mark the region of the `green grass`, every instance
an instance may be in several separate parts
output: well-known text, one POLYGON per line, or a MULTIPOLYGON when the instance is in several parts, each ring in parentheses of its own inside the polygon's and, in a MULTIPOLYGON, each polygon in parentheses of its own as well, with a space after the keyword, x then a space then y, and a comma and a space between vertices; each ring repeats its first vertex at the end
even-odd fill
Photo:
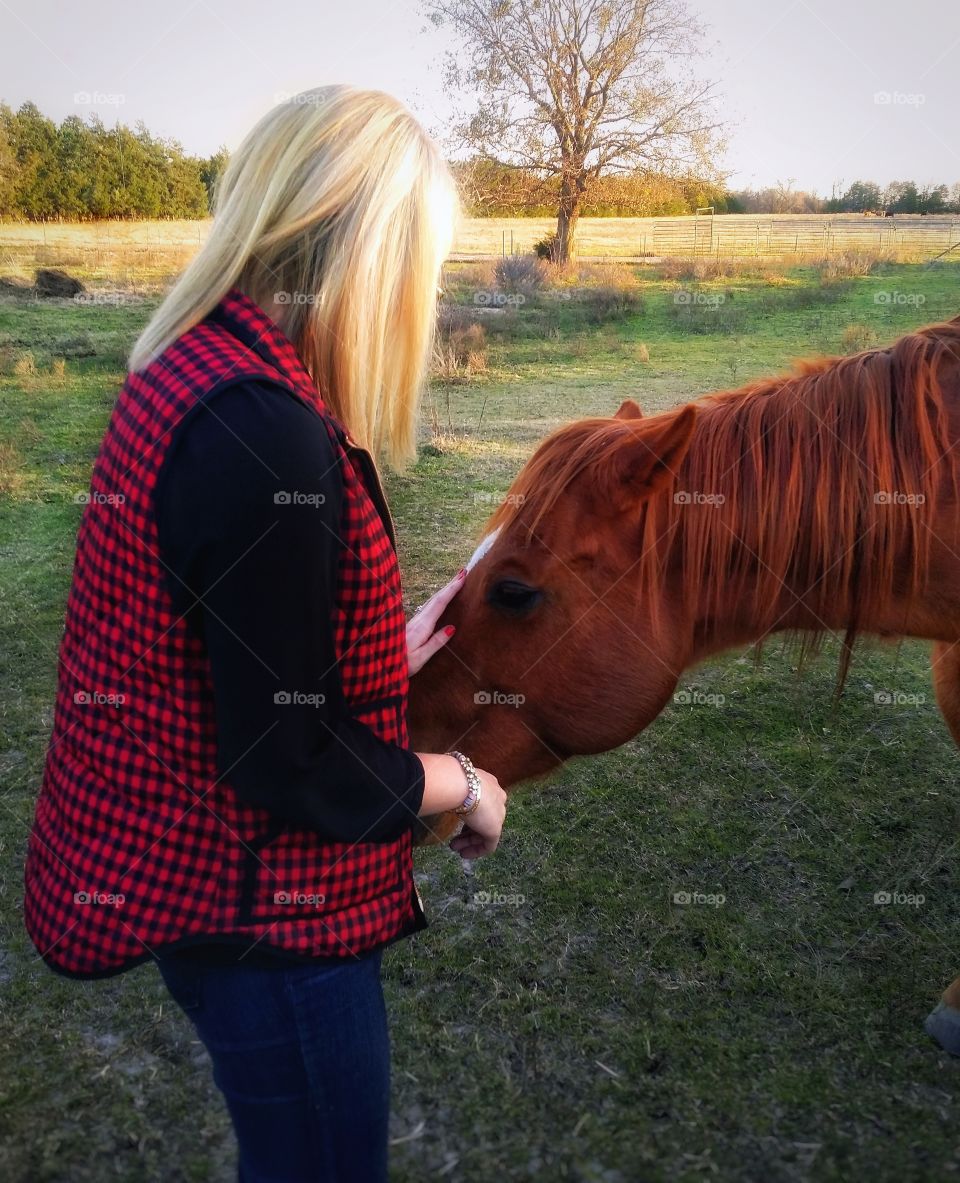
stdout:
MULTIPOLYGON (((836 653, 829 650, 798 672, 794 655, 772 643, 760 658, 735 652, 685 676, 682 686, 724 696, 722 706, 673 706, 640 737, 608 756, 575 762, 513 801, 501 850, 469 873, 443 848, 418 852, 417 869, 431 927, 387 953, 385 969, 394 1039, 394 1174, 403 1183, 429 1178, 599 1181, 945 1179, 958 1173, 957 1065, 924 1036, 921 1020, 960 965, 956 920, 957 753, 933 702, 925 645, 862 649, 841 702, 832 701, 836 653), (877 890, 924 895, 922 906, 875 906, 877 890), (877 689, 923 696, 918 706, 875 706, 877 689), (721 905, 673 903, 682 891, 725 897, 721 905), (514 903, 476 904, 478 890, 514 897, 514 903)), ((21 927, 22 860, 51 719, 56 655, 83 489, 131 341, 150 304, 110 309, 0 303, 0 347, 10 354, 0 387, 0 714, 3 738, 0 754, 0 1175, 6 1180, 228 1180, 233 1167, 230 1129, 200 1049, 150 966, 102 983, 59 980, 38 961, 21 927), (53 340, 88 332, 98 352, 52 374, 53 340), (14 376, 9 369, 25 350, 36 354, 38 374, 14 376)), ((700 285, 744 309, 732 331, 693 332, 672 313, 674 281, 641 279, 642 313, 586 327, 584 294, 526 304, 515 317, 490 318, 486 374, 431 390, 438 428, 413 471, 389 483, 411 604, 460 566, 492 505, 538 440, 552 425, 638 397, 650 411, 784 367, 793 356, 839 349, 847 325, 864 324, 884 343, 913 326, 960 312, 956 267, 900 266, 848 281, 839 296, 823 298, 811 273, 793 272, 777 286, 747 276, 700 285), (926 296, 923 306, 873 302, 886 289, 926 296)), ((455 268, 447 286, 468 304, 472 272, 455 268)))

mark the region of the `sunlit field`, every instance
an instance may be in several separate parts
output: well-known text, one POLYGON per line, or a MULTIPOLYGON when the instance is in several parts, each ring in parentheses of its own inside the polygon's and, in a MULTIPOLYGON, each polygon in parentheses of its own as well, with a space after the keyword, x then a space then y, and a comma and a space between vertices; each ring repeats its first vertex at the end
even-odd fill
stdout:
MULTIPOLYGON (((582 218, 578 227, 578 253, 587 258, 647 258, 659 255, 779 256, 794 260, 857 249, 909 259, 929 259, 945 251, 951 256, 960 251, 960 216, 900 216, 885 219, 860 215, 763 215, 667 218, 582 218)), ((67 266, 82 278, 156 291, 172 271, 184 267, 210 230, 210 220, 149 222, 111 221, 88 223, 0 223, 0 274, 30 278, 37 266, 67 266)), ((464 218, 458 226, 452 255, 466 258, 528 252, 556 227, 554 218, 464 218)))

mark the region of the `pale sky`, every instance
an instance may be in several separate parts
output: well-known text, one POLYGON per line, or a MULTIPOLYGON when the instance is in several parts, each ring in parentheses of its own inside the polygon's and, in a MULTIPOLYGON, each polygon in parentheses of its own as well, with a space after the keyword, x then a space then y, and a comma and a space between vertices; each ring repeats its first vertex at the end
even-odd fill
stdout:
MULTIPOLYGON (((438 62, 445 40, 423 20, 416 0, 282 0, 273 4, 243 0, 168 0, 161 4, 122 0, 0 0, 0 97, 15 107, 30 98, 53 119, 95 110, 107 124, 143 120, 153 133, 179 139, 190 153, 210 154, 222 143, 234 148, 255 120, 284 94, 337 80, 387 90, 410 104, 428 126, 440 126, 447 111, 438 62)), ((699 73, 717 81, 717 109, 732 125, 725 163, 732 187, 760 187, 789 179, 823 196, 858 179, 953 183, 960 180, 960 138, 955 134, 960 107, 960 6, 953 0, 916 0, 902 5, 883 0, 688 0, 688 8, 709 28, 699 73)))

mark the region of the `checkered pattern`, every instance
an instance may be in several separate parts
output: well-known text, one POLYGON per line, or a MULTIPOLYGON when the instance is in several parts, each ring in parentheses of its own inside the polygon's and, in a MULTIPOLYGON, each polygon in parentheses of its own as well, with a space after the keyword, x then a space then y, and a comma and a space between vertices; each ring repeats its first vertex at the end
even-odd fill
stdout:
POLYGON ((413 883, 410 834, 392 842, 331 843, 241 802, 229 783, 217 781, 214 706, 209 661, 201 643, 174 611, 158 546, 152 494, 173 430, 199 398, 225 384, 253 378, 281 384, 323 415, 341 462, 344 490, 335 634, 344 694, 353 712, 384 739, 406 745, 407 653, 398 564, 368 459, 327 412, 292 345, 255 303, 233 290, 211 315, 184 335, 143 372, 127 376, 99 452, 80 528, 60 659, 55 719, 25 867, 25 921, 32 940, 50 967, 71 976, 96 977, 120 972, 184 937, 231 934, 309 956, 346 955, 366 951, 423 925, 413 883))

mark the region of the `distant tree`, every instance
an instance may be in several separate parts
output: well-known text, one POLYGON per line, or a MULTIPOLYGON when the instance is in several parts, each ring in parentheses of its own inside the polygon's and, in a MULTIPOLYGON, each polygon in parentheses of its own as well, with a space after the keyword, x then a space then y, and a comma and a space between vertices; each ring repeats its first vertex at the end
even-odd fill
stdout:
POLYGON ((81 220, 89 217, 88 197, 93 161, 93 131, 79 116, 69 116, 57 130, 57 161, 55 193, 56 214, 60 219, 81 220))
POLYGON ((12 122, 12 142, 17 164, 16 191, 16 205, 25 216, 32 219, 54 218, 57 213, 57 129, 53 122, 42 115, 34 103, 28 102, 19 108, 12 122))
POLYGON ((727 212, 751 213, 809 213, 822 212, 826 204, 814 193, 792 189, 792 180, 785 183, 778 182, 776 186, 757 190, 743 190, 731 194, 727 212))
POLYGON ((15 150, 11 136, 11 128, 14 115, 10 107, 5 104, 0 104, 0 217, 8 217, 16 213, 17 169, 17 162, 15 150))
POLYGON ((208 208, 213 208, 216 186, 226 167, 229 157, 228 149, 222 145, 216 153, 200 162, 200 175, 206 190, 208 208))
POLYGON ((892 182, 888 185, 884 195, 884 200, 887 211, 894 213, 919 213, 919 196, 915 182, 909 181, 892 182))
POLYGON ((935 214, 949 212, 949 193, 948 188, 944 183, 936 186, 926 186, 918 193, 918 202, 921 213, 935 214))
POLYGON ((557 258, 565 262, 574 252, 577 221, 597 179, 608 173, 694 171, 706 176, 715 171, 720 125, 712 106, 711 86, 679 71, 679 63, 694 54, 701 31, 679 0, 425 0, 425 10, 435 24, 448 26, 463 45, 462 55, 447 57, 446 87, 457 100, 464 94, 473 100, 473 110, 458 109, 453 122, 455 152, 465 148, 503 166, 525 168, 537 176, 557 179, 557 258))
POLYGON ((854 181, 844 194, 841 200, 840 209, 844 212, 869 212, 873 213, 882 212, 884 207, 880 186, 872 182, 854 181))

